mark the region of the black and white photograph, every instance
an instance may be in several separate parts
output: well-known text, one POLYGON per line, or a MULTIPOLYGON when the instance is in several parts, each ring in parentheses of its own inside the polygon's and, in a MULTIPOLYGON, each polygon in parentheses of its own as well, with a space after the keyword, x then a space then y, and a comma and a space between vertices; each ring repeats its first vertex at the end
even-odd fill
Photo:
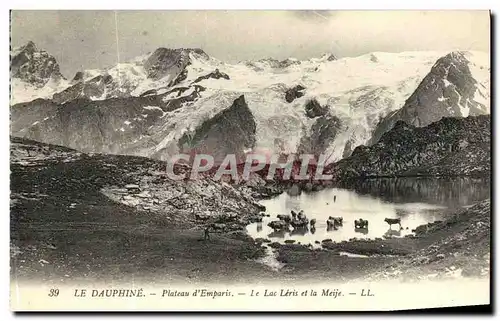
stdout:
POLYGON ((489 10, 20 10, 11 10, 10 15, 10 306, 13 311, 239 311, 392 311, 480 305, 490 306, 491 202, 491 14, 489 10))

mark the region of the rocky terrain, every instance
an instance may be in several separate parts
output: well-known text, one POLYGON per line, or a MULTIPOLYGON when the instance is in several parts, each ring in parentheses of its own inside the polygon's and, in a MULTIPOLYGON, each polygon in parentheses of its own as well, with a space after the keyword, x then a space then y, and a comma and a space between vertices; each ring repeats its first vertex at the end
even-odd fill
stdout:
POLYGON ((184 134, 178 142, 178 148, 180 152, 187 154, 207 154, 213 156, 215 164, 220 164, 225 157, 230 154, 235 154, 238 161, 244 162, 245 150, 252 149, 255 145, 255 136, 256 126, 254 118, 247 104, 243 95, 240 95, 229 108, 221 112, 204 122, 191 133, 184 134))
MULTIPOLYGON (((354 278, 397 278, 409 271, 414 278, 459 276, 486 277, 488 272, 489 257, 490 201, 483 201, 471 207, 459 209, 449 213, 444 220, 417 227, 412 237, 322 243, 322 249, 314 250, 309 246, 293 244, 274 244, 278 268, 271 267, 266 260, 266 248, 262 246, 265 240, 252 240, 244 231, 244 227, 251 222, 261 219, 265 210, 245 190, 205 178, 197 180, 173 181, 163 174, 164 162, 138 157, 82 153, 65 147, 45 144, 12 137, 11 148, 11 276, 22 279, 31 278, 61 282, 89 279, 126 280, 133 276, 134 280, 194 282, 229 279, 240 282, 265 282, 270 279, 301 280, 305 278, 347 280, 354 278), (204 241, 203 228, 213 225, 209 239, 204 241)), ((179 165, 176 169, 177 173, 188 171, 188 167, 179 165)))
POLYGON ((490 175, 490 139, 491 131, 490 116, 470 116, 466 118, 444 118, 425 127, 416 127, 399 120, 390 131, 383 135, 379 142, 371 146, 360 146, 355 149, 351 156, 332 165, 326 172, 333 174, 338 181, 344 181, 361 178, 408 176, 479 176, 490 175))
MULTIPOLYGON (((235 270, 234 266, 241 266, 233 273, 242 273, 251 269, 264 270, 260 264, 247 261, 263 254, 263 250, 242 232, 244 226, 261 217, 262 206, 258 204, 249 196, 226 184, 205 179, 173 182, 164 175, 164 163, 145 158, 81 153, 64 147, 44 144, 23 139, 13 138, 11 144, 11 203, 10 212, 12 275, 18 278, 35 278, 47 280, 57 280, 69 278, 73 281, 87 277, 119 279, 133 273, 142 278, 159 269, 166 269, 172 271, 161 277, 170 278, 203 277, 219 273, 221 269, 235 270), (211 230, 211 241, 203 242, 203 229, 210 224, 215 224, 220 230, 211 230)), ((187 169, 180 167, 178 173, 187 169)))

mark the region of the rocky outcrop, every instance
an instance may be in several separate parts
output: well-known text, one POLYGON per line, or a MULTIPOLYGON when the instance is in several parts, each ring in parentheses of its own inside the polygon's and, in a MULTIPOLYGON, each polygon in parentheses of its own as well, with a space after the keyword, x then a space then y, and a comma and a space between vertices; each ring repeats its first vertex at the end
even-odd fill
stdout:
POLYGON ((438 60, 414 92, 406 101, 402 108, 391 113, 378 124, 369 143, 376 143, 383 134, 392 128, 397 121, 401 120, 418 127, 426 126, 445 117, 464 117, 485 114, 489 114, 489 88, 475 79, 471 71, 471 63, 468 52, 452 52, 438 60))
POLYGON ((301 85, 296 85, 298 86, 295 86, 286 90, 285 94, 285 98, 286 102, 290 103, 294 101, 294 100, 303 96, 304 96, 304 92, 303 92, 306 88, 301 85))
POLYGON ((428 126, 419 128, 399 120, 392 130, 383 135, 379 142, 370 147, 360 146, 355 149, 351 156, 336 163, 327 172, 333 173, 335 178, 340 181, 360 178, 398 176, 425 176, 490 175, 490 116, 485 115, 463 118, 444 118, 428 126))
POLYGON ((326 59, 328 61, 333 61, 337 60, 337 58, 334 54, 328 53, 326 55, 325 53, 322 57, 322 59, 326 59))
POLYGON ((147 74, 148 78, 155 79, 160 79, 178 69, 177 75, 190 64, 190 53, 194 53, 208 59, 208 55, 201 49, 178 49, 158 48, 150 55, 144 63, 144 68, 147 74))
MULTIPOLYGON (((73 100, 83 98, 87 98, 94 99, 99 98, 105 96, 108 91, 112 91, 116 89, 113 84, 113 78, 109 75, 99 75, 87 81, 83 82, 81 78, 77 82, 76 84, 58 93, 54 93, 52 100, 57 103, 61 104, 73 100)), ((75 78, 84 76, 77 74, 75 78)))
POLYGON ((318 117, 312 126, 309 134, 302 137, 300 144, 297 150, 298 154, 310 154, 315 155, 318 157, 327 149, 337 136, 343 127, 341 121, 338 117, 330 115, 323 115, 325 116, 318 117))
POLYGON ((229 154, 235 154, 238 159, 242 159, 244 154, 245 149, 253 148, 255 144, 256 122, 242 94, 240 97, 235 100, 231 106, 198 126, 194 132, 186 133, 179 139, 178 144, 179 148, 183 153, 192 154, 207 154, 212 155, 218 164, 229 154))
POLYGON ((84 77, 84 73, 82 71, 78 71, 77 73, 76 71, 74 78, 73 76, 72 82, 77 82, 82 81, 84 77))
POLYGON ((321 106, 319 102, 315 99, 313 98, 306 103, 305 108, 305 112, 307 117, 312 118, 323 116, 328 112, 328 107, 326 106, 321 106))
POLYGON ((219 69, 214 69, 216 70, 206 75, 202 76, 199 77, 192 82, 192 84, 197 83, 203 80, 212 78, 213 79, 223 79, 230 80, 230 77, 226 74, 222 72, 219 71, 219 69))
MULTIPOLYGON (((247 224, 248 219, 258 217, 262 207, 248 195, 226 184, 208 179, 178 181, 170 179, 165 173, 166 163, 146 158, 120 155, 106 155, 102 154, 90 155, 59 146, 46 144, 19 138, 11 138, 11 198, 17 205, 11 211, 12 223, 16 228, 18 223, 42 219, 39 210, 45 206, 49 208, 63 208, 63 211, 53 211, 48 215, 57 215, 62 212, 66 218, 68 210, 73 211, 75 204, 81 211, 85 206, 88 210, 94 206, 112 207, 117 210, 125 208, 132 210, 138 215, 147 214, 152 223, 159 222, 160 226, 178 224, 191 227, 209 222, 225 222, 228 229, 240 229, 247 224), (29 194, 34 198, 22 197, 29 194), (35 199, 39 193, 41 199, 35 199)), ((176 173, 186 172, 190 169, 179 165, 176 173)))

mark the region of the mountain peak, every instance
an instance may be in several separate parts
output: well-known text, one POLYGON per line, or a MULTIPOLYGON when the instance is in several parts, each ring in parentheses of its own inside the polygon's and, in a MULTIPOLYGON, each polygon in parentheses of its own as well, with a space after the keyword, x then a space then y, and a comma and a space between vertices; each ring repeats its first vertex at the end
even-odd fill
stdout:
POLYGON ((27 44, 14 50, 11 57, 11 77, 18 78, 37 87, 42 87, 51 79, 59 79, 64 78, 60 72, 58 63, 54 57, 45 51, 38 49, 33 41, 28 41, 27 44))
POLYGON ((191 55, 192 53, 204 59, 209 59, 209 57, 201 48, 184 48, 172 49, 161 47, 155 50, 146 60, 144 63, 144 67, 147 73, 148 78, 157 79, 163 78, 166 74, 172 72, 174 68, 178 71, 185 69, 191 62, 191 55))
POLYGON ((22 47, 24 51, 25 50, 33 52, 38 51, 37 47, 34 42, 30 40, 30 41, 26 42, 28 43, 22 47))
POLYGON ((327 52, 322 55, 320 59, 328 61, 334 61, 339 59, 332 53, 327 52))

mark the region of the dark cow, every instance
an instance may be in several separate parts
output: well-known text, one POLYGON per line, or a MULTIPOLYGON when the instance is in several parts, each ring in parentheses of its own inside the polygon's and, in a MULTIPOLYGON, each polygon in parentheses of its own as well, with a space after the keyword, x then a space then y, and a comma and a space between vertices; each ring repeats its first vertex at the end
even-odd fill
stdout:
POLYGON ((335 225, 340 226, 344 225, 343 224, 343 217, 337 217, 329 216, 329 219, 333 221, 335 225))
POLYGON ((384 221, 390 225, 390 229, 391 229, 393 224, 398 224, 400 228, 401 229, 402 229, 401 222, 401 218, 394 219, 390 218, 385 218, 384 221))
POLYGON ((277 231, 284 230, 288 228, 288 223, 282 220, 278 220, 280 221, 272 221, 268 223, 268 226, 272 228, 273 230, 277 231))
POLYGON ((368 222, 369 224, 368 220, 365 220, 361 218, 359 220, 355 220, 355 228, 358 229, 367 229, 368 227, 368 222))
POLYGON ((326 221, 327 225, 327 231, 337 230, 338 229, 338 225, 336 225, 334 220, 331 218, 326 221))
POLYGON ((284 221, 288 223, 292 220, 292 217, 289 215, 283 214, 276 215, 278 216, 276 217, 280 220, 284 221))

